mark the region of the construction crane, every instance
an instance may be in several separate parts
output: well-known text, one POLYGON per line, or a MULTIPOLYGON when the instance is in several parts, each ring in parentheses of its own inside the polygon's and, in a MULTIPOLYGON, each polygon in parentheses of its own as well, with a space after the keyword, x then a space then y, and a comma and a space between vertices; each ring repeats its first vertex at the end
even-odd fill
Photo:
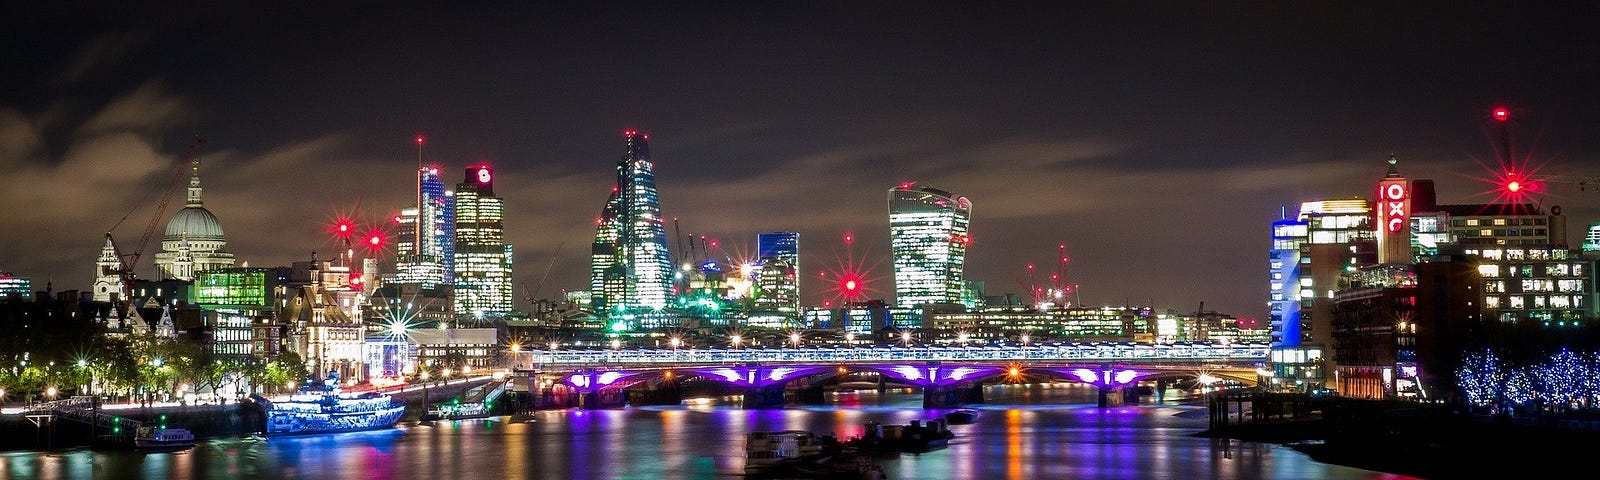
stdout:
POLYGON ((530 293, 525 282, 522 287, 525 298, 530 304, 534 304, 537 300, 536 295, 541 292, 544 284, 548 278, 559 255, 566 242, 562 241, 558 246, 551 258, 543 274, 535 285, 530 293))
POLYGON ((176 166, 170 182, 154 213, 149 220, 142 234, 136 249, 128 253, 123 253, 117 245, 110 232, 115 230, 119 226, 139 207, 136 205, 106 232, 106 237, 112 244, 121 265, 119 275, 127 292, 132 292, 132 284, 135 278, 134 269, 148 244, 173 195, 184 182, 185 178, 184 171, 186 165, 192 165, 195 160, 199 146, 205 141, 197 136, 187 152, 185 160, 176 166))

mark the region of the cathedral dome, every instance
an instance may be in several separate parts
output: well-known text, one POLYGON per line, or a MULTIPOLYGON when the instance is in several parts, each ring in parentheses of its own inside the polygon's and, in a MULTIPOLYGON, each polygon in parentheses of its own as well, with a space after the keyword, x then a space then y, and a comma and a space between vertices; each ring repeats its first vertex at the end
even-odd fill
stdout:
POLYGON ((204 207, 196 206, 189 206, 177 212, 171 219, 165 229, 164 240, 171 241, 177 241, 186 233, 189 240, 207 240, 224 241, 223 229, 216 216, 204 207))

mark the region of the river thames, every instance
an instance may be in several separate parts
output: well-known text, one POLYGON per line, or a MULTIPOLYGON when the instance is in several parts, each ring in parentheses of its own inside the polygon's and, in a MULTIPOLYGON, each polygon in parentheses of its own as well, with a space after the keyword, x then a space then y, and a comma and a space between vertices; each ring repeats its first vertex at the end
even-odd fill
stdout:
MULTIPOLYGON (((391 430, 282 438, 241 437, 205 440, 191 450, 174 453, 75 450, 0 452, 0 477, 54 479, 151 478, 198 479, 294 478, 301 479, 497 479, 501 478, 578 479, 670 479, 737 478, 743 474, 745 434, 752 431, 797 429, 848 437, 860 435, 864 422, 875 421, 888 425, 938 418, 947 410, 922 410, 920 393, 904 390, 830 393, 828 406, 794 406, 781 410, 747 410, 720 404, 718 399, 691 399, 682 406, 646 407, 596 411, 564 410, 535 413, 531 422, 509 423, 509 416, 421 425, 407 420, 391 430)), ((957 434, 947 448, 921 454, 906 454, 878 461, 890 479, 1404 479, 1409 477, 1321 463, 1285 446, 1194 436, 1207 427, 1205 408, 1177 403, 1096 408, 1094 389, 1079 385, 989 386, 977 422, 949 427, 957 434)))

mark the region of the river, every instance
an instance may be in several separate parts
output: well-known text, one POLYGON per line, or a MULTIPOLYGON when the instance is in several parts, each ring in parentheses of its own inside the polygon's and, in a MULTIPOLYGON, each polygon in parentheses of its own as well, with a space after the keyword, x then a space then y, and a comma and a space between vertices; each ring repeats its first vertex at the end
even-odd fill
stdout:
MULTIPOLYGON (((920 393, 904 390, 829 393, 829 405, 743 411, 730 399, 690 399, 685 405, 594 411, 566 410, 535 413, 531 422, 510 424, 508 416, 422 425, 407 421, 392 430, 281 438, 241 437, 204 440, 193 449, 174 453, 75 450, 0 452, 0 477, 52 479, 152 478, 201 479, 293 478, 302 479, 407 479, 432 480, 526 478, 549 479, 666 479, 738 478, 743 470, 744 435, 751 431, 801 429, 847 437, 860 435, 862 424, 872 420, 888 425, 939 417, 944 411, 923 411, 920 393)), ((1093 388, 1074 384, 989 386, 976 423, 950 426, 957 436, 946 449, 880 460, 889 479, 1399 479, 1408 477, 1321 463, 1284 446, 1193 436, 1207 427, 1204 407, 1176 403, 1096 408, 1093 388)))

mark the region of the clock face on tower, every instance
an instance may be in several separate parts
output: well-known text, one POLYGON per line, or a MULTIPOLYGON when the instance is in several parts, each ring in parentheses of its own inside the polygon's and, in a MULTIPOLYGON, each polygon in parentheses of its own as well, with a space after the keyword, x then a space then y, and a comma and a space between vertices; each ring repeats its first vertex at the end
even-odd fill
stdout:
POLYGON ((484 184, 490 183, 492 177, 490 172, 488 168, 484 167, 480 167, 477 171, 477 178, 479 183, 484 184))

